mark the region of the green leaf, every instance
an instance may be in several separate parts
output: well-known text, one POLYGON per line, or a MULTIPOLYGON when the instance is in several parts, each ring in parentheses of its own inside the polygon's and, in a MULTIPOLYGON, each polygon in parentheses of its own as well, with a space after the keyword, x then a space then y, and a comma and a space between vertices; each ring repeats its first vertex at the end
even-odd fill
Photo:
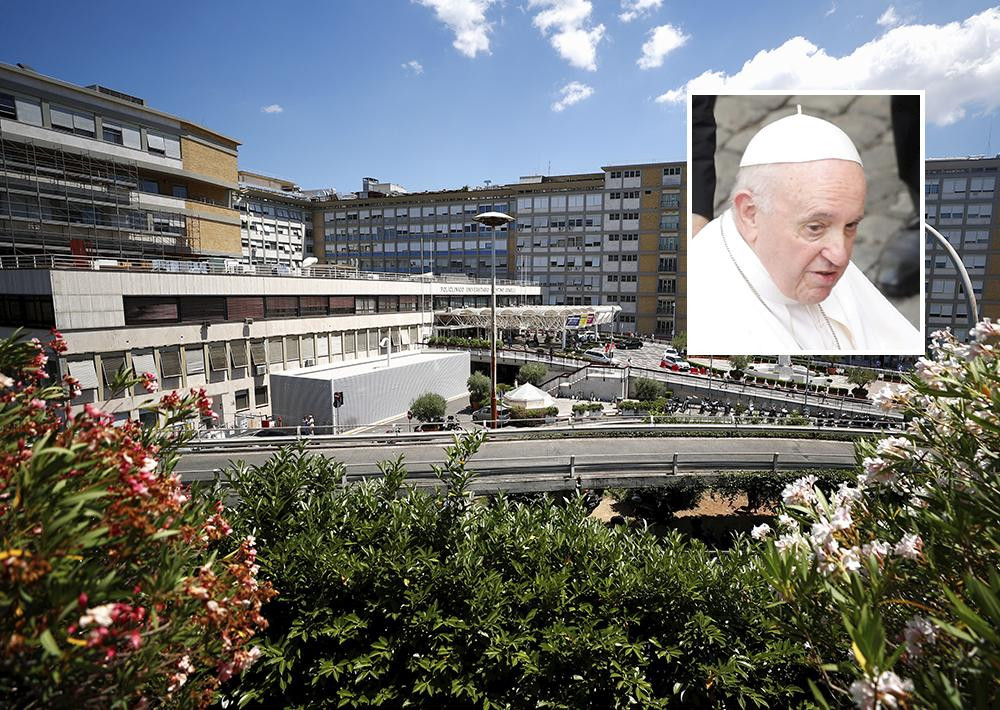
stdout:
POLYGON ((39 640, 43 648, 50 654, 58 658, 62 658, 63 654, 49 629, 45 629, 40 636, 39 640))

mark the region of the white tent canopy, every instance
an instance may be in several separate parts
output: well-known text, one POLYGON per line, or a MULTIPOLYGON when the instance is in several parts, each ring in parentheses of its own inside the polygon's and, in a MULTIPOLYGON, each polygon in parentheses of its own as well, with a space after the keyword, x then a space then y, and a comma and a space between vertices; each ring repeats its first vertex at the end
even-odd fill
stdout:
POLYGON ((548 393, 529 383, 526 383, 507 393, 503 398, 503 403, 508 406, 518 406, 527 409, 540 409, 549 407, 555 405, 555 400, 548 393))

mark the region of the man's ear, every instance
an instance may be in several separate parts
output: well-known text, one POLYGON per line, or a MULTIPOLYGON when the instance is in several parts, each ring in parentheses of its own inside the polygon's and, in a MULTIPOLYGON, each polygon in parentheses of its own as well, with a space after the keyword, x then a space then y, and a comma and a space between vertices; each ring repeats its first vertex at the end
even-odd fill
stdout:
POLYGON ((733 217, 740 232, 746 242, 752 246, 755 242, 758 234, 759 208, 752 193, 747 190, 741 190, 732 198, 733 210, 733 217))

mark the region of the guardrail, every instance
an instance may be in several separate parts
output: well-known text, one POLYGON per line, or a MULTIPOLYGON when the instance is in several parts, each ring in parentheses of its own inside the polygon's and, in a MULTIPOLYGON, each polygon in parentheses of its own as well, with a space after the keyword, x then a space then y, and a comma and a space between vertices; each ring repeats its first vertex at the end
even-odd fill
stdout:
MULTIPOLYGON (((791 471, 805 469, 850 469, 856 466, 855 455, 831 453, 818 454, 770 452, 684 453, 675 452, 672 457, 661 460, 650 460, 650 456, 641 454, 575 455, 545 456, 526 461, 521 457, 474 459, 467 466, 477 474, 469 486, 474 491, 533 491, 665 485, 687 476, 714 477, 733 470, 791 471)), ((375 463, 345 464, 341 485, 383 476, 375 463)), ((420 487, 435 487, 440 485, 429 463, 409 464, 407 482, 420 487)), ((180 472, 184 481, 208 480, 213 478, 221 469, 195 469, 180 472)))
MULTIPOLYGON (((789 434, 800 433, 834 433, 852 436, 869 436, 885 433, 884 429, 861 427, 846 427, 842 428, 795 425, 725 423, 677 424, 648 424, 634 422, 594 426, 530 427, 506 427, 490 431, 490 439, 496 441, 547 438, 559 438, 581 434, 606 433, 635 433, 662 432, 705 433, 738 431, 747 433, 763 431, 789 434)), ((300 434, 267 437, 245 436, 226 438, 193 440, 182 449, 182 453, 196 453, 211 450, 254 450, 277 447, 302 442, 309 448, 347 448, 365 444, 414 444, 450 441, 463 431, 445 430, 429 432, 390 432, 367 434, 300 434)))
MULTIPOLYGON (((248 264, 237 259, 199 260, 184 260, 148 257, 101 257, 47 254, 0 256, 0 269, 22 269, 95 270, 146 273, 174 273, 243 276, 271 276, 333 279, 380 280, 489 285, 490 279, 477 279, 455 274, 443 274, 434 276, 386 272, 367 272, 347 267, 319 264, 303 267, 280 264, 248 264)), ((498 279, 496 284, 505 285, 538 286, 538 283, 521 280, 498 279)))

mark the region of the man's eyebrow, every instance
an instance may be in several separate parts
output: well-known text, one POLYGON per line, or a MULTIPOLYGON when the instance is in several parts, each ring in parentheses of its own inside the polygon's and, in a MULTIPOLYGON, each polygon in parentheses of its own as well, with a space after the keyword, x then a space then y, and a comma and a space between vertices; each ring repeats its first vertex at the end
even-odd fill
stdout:
MULTIPOLYGON (((835 215, 831 213, 823 211, 818 211, 807 215, 803 221, 806 222, 818 219, 832 220, 835 219, 835 215)), ((859 222, 863 220, 865 215, 862 213, 849 222, 859 222)))

